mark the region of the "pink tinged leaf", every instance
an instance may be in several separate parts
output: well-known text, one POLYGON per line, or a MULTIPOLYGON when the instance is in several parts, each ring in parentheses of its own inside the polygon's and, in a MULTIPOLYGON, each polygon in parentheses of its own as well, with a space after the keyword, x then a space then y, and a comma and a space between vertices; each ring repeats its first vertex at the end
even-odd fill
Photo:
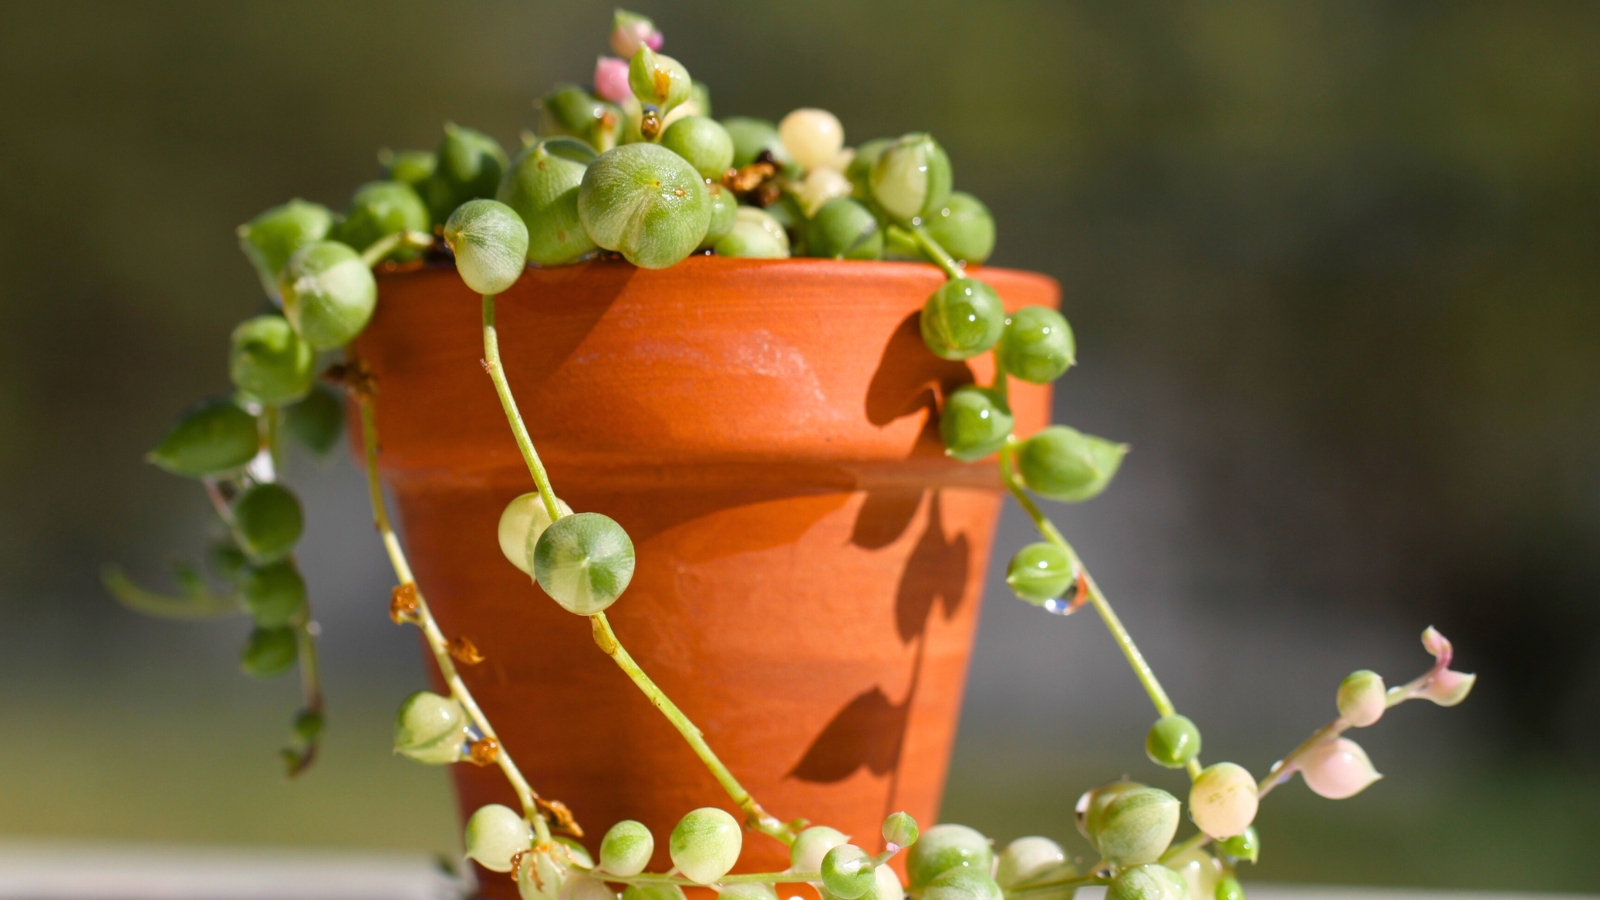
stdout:
POLYGON ((1365 751, 1352 740, 1340 738, 1320 744, 1304 754, 1300 762, 1301 773, 1307 784, 1314 793, 1329 799, 1344 799, 1355 795, 1382 777, 1374 768, 1365 751))
POLYGON ((1434 675, 1420 693, 1421 697, 1428 699, 1438 705, 1448 707, 1459 704, 1467 697, 1475 683, 1476 675, 1446 669, 1434 675))
POLYGON ((1452 643, 1433 627, 1429 626, 1422 635, 1422 643, 1429 654, 1440 660, 1446 666, 1453 653, 1452 643))
POLYGON ((622 58, 631 59, 641 46, 648 46, 653 50, 659 49, 663 43, 662 34, 646 20, 636 20, 626 23, 619 23, 614 29, 610 37, 611 48, 622 58))
POLYGON ((596 92, 600 97, 610 102, 620 104, 626 101, 632 94, 628 79, 629 63, 623 59, 602 56, 598 57, 594 77, 594 84, 596 92))

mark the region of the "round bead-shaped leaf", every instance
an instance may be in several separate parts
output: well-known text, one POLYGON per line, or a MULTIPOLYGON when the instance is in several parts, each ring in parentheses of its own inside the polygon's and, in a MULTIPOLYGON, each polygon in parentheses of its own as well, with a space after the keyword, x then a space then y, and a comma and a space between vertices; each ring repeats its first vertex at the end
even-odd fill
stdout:
POLYGON ((229 366, 230 377, 236 387, 248 397, 266 405, 279 406, 294 403, 309 392, 315 381, 315 355, 311 345, 302 338, 284 317, 270 314, 253 317, 238 325, 232 333, 229 366))
MULTIPOLYGON (((499 519, 497 535, 501 551, 511 563, 526 574, 533 575, 533 550, 552 521, 538 491, 521 494, 508 504, 499 519)), ((558 498, 557 505, 563 516, 572 514, 571 508, 558 498)))
POLYGON ((1100 831, 1102 814, 1109 803, 1122 793, 1144 787, 1138 783, 1130 781, 1118 781, 1094 788, 1081 795, 1075 807, 1075 822, 1080 833, 1094 843, 1096 834, 1100 831))
POLYGON ((247 554, 254 560, 265 562, 276 560, 290 552, 302 535, 304 522, 300 503, 289 489, 277 483, 261 483, 250 487, 232 501, 231 510, 235 530, 247 554))
POLYGON ((598 878, 579 872, 573 872, 567 879, 559 895, 557 900, 617 900, 617 893, 598 878))
POLYGON ((420 762, 432 764, 445 764, 459 761, 468 736, 466 730, 467 716, 456 700, 423 690, 412 695, 401 705, 397 718, 394 736, 394 748, 396 752, 420 762))
POLYGON ((287 627, 255 627, 250 634, 241 657, 241 669, 245 674, 262 679, 277 677, 284 674, 294 666, 298 656, 298 641, 294 630, 287 627))
MULTIPOLYGON (((589 149, 568 137, 544 140, 520 153, 500 183, 496 198, 516 211, 526 225, 528 234, 527 260, 540 265, 561 265, 573 262, 596 247, 581 223, 578 211, 578 197, 587 163, 576 148, 589 149)), ((595 158, 593 152, 588 150, 588 160, 595 158)))
POLYGON ((790 848, 791 854, 791 870, 798 873, 814 874, 819 873, 823 857, 834 848, 847 843, 850 839, 839 830, 826 826, 811 826, 801 831, 790 848))
POLYGON ((967 384, 951 393, 940 413, 939 430, 949 456, 965 462, 974 462, 996 453, 1011 435, 1014 424, 1014 419, 1004 396, 995 390, 967 384))
POLYGON ((860 900, 905 900, 905 890, 893 868, 887 865, 879 865, 874 872, 874 882, 872 886, 863 896, 860 900))
POLYGON ((1129 868, 1121 872, 1109 885, 1106 894, 1107 900, 1188 900, 1188 887, 1184 880, 1172 870, 1157 864, 1145 864, 1129 868))
POLYGON ((660 144, 685 159, 699 174, 708 179, 720 179, 731 166, 734 152, 732 139, 724 127, 706 116, 686 116, 675 121, 665 129, 661 136, 660 144))
POLYGON ((476 199, 462 204, 451 214, 443 229, 444 240, 455 255, 458 272, 468 287, 476 293, 489 295, 502 293, 516 283, 524 270, 529 242, 529 232, 521 217, 509 206, 494 200, 476 199))
POLYGON ((328 388, 316 386, 304 398, 285 409, 284 423, 285 429, 293 438, 318 455, 324 455, 336 445, 343 429, 344 408, 340 399, 328 388))
POLYGON ((736 197, 731 190, 716 182, 707 183, 708 196, 710 201, 710 213, 707 234, 697 249, 712 249, 717 241, 729 233, 737 221, 738 210, 741 208, 736 197))
POLYGON ((623 593, 631 580, 635 564, 634 547, 625 530, 612 519, 597 513, 578 513, 562 518, 548 526, 535 544, 533 556, 535 579, 542 589, 568 611, 587 616, 603 611, 623 593))
POLYGON ((907 855, 906 867, 911 886, 915 890, 927 885, 944 872, 954 869, 968 869, 988 875, 992 864, 993 852, 989 840, 971 827, 955 824, 940 824, 926 830, 907 855))
POLYGON ((824 887, 829 894, 842 900, 860 900, 873 886, 876 879, 873 858, 858 846, 846 843, 830 850, 823 858, 820 871, 824 887))
POLYGON ((1382 716, 1387 707, 1387 690, 1382 677, 1377 673, 1370 670, 1359 670, 1347 676, 1339 686, 1336 699, 1340 717, 1355 727, 1367 727, 1377 722, 1382 716))
POLYGON ((647 826, 640 822, 632 820, 623 820, 613 825, 603 837, 600 848, 600 865, 607 873, 627 877, 639 874, 647 866, 654 851, 654 838, 647 826))
POLYGON ((936 140, 924 133, 907 134, 885 147, 873 165, 869 178, 870 192, 877 203, 894 219, 905 224, 914 224, 927 220, 946 203, 951 191, 951 167, 945 152, 936 140))
POLYGON ((710 199, 703 179, 684 158, 653 143, 626 144, 601 155, 585 172, 577 206, 583 226, 598 246, 622 253, 631 263, 644 268, 664 268, 685 259, 702 242, 710 223, 710 199))
POLYGON ((1239 834, 1217 842, 1217 848, 1222 852, 1237 859, 1246 860, 1254 864, 1259 860, 1260 846, 1260 839, 1257 831, 1252 825, 1239 834))
POLYGON ((780 121, 778 128, 779 136, 793 161, 806 170, 832 166, 843 148, 844 134, 842 126, 836 116, 825 110, 810 108, 793 110, 780 121))
POLYGON ((805 233, 807 254, 814 257, 840 259, 879 259, 883 256, 884 236, 877 220, 864 205, 846 197, 839 197, 828 201, 819 208, 807 224, 805 233))
POLYGON ((689 879, 700 884, 712 884, 727 873, 738 859, 742 845, 742 830, 738 820, 720 808, 706 807, 695 810, 684 816, 674 828, 669 840, 669 852, 674 865, 689 879))
POLYGON ((322 205, 296 199, 285 204, 265 211, 236 229, 241 248, 256 269, 266 294, 275 301, 280 300, 278 282, 280 273, 292 254, 305 245, 322 240, 327 236, 333 224, 333 213, 322 205))
POLYGON ((438 160, 436 154, 430 151, 418 150, 405 150, 393 151, 385 149, 379 153, 379 161, 383 168, 385 179, 404 183, 416 189, 436 172, 438 160))
POLYGON ((1049 426, 1024 442, 1017 455, 1019 473, 1029 488, 1048 498, 1064 502, 1077 502, 1089 499, 1103 492, 1115 474, 1128 446, 1084 434, 1065 426, 1049 426))
POLYGON ((1211 900, 1217 881, 1221 876, 1221 867, 1216 858, 1204 849, 1193 847, 1166 856, 1162 864, 1176 873, 1183 879, 1188 888, 1188 900, 1211 900))
MULTIPOLYGON (((430 231, 431 216, 426 204, 411 185, 398 181, 387 180, 368 183, 357 189, 346 211, 344 220, 334 228, 332 238, 358 250, 364 250, 380 239, 393 234, 430 231)), ((411 247, 399 247, 384 258, 403 261, 417 258, 419 251, 411 247)))
POLYGON ((925 343, 937 355, 948 360, 963 360, 977 355, 992 348, 1000 338, 1005 327, 1005 313, 999 297, 991 286, 977 279, 960 278, 948 281, 935 291, 924 305, 920 318, 920 330, 925 343))
POLYGON ((916 843, 920 835, 920 829, 915 819, 908 813, 902 811, 893 813, 886 817, 881 830, 882 835, 887 844, 892 844, 901 849, 908 848, 916 843))
POLYGON ((571 849, 559 841, 547 848, 536 849, 524 855, 517 873, 518 894, 523 900, 559 900, 567 881, 574 874, 571 849))
POLYGON ((1038 384, 1046 384, 1060 377, 1075 363, 1075 345, 1073 335, 1067 322, 1058 312, 1045 307, 1031 306, 1022 308, 1008 318, 996 350, 997 360, 1007 372, 1025 381, 1038 384))
POLYGON ((1098 827, 1091 835, 1091 840, 1104 858, 1121 866, 1137 865, 1157 861, 1170 844, 1178 826, 1181 803, 1169 793, 1153 787, 1138 787, 1120 792, 1106 804, 1097 820, 1098 827))
POLYGON ((982 202, 969 193, 954 190, 941 206, 933 210, 926 216, 925 227, 938 244, 957 260, 974 265, 983 264, 989 257, 995 245, 995 224, 990 212, 982 202))
POLYGON ((736 210, 734 223, 730 230, 712 246, 718 256, 746 258, 789 258, 790 246, 787 233, 781 224, 770 214, 763 210, 748 206, 739 206, 736 210))
POLYGON ((240 582, 240 593, 246 607, 257 624, 264 627, 280 627, 288 624, 307 607, 307 592, 304 580, 292 562, 282 560, 263 566, 251 567, 240 582))
POLYGON ((257 418, 230 400, 219 399, 206 402, 186 412, 164 439, 145 457, 148 461, 174 474, 198 477, 237 470, 247 464, 257 455, 260 439, 257 418))
POLYGON ((444 222, 458 206, 472 199, 493 197, 500 181, 507 162, 507 155, 496 140, 478 131, 447 122, 444 137, 437 151, 437 165, 432 177, 423 183, 420 192, 428 206, 433 222, 444 222))
MULTIPOLYGON (((1320 743, 1301 757, 1301 774, 1312 791, 1320 796, 1330 799, 1346 799, 1360 792, 1382 777, 1375 769, 1363 748, 1346 737, 1320 743)), ((1213 833, 1214 837, 1226 837, 1213 833)), ((1250 809, 1253 818, 1254 807, 1250 809)))
POLYGON ((629 84, 635 96, 642 105, 656 107, 663 116, 690 98, 692 80, 686 68, 674 58, 655 52, 647 46, 642 46, 631 58, 629 66, 629 84))
POLYGON ((533 834, 527 821, 515 810, 500 804, 488 804, 476 810, 466 824, 464 838, 467 856, 493 872, 508 872, 512 871, 514 855, 531 849, 533 834))
POLYGON ((594 97, 581 87, 569 83, 557 86, 538 101, 541 112, 540 132, 549 135, 562 135, 574 138, 594 146, 601 131, 614 131, 620 124, 615 107, 594 97))
POLYGON ((986 871, 968 868, 958 868, 945 871, 929 883, 921 892, 921 900, 1003 900, 1004 894, 998 884, 986 871))
POLYGON ((1201 734, 1196 725, 1187 717, 1177 714, 1160 717, 1151 727, 1146 738, 1146 755, 1158 765, 1174 769, 1183 767, 1200 753, 1201 745, 1201 734))
POLYGON ((1035 604, 1041 604, 1064 595, 1073 583, 1074 574, 1070 557, 1065 550, 1053 543, 1035 542, 1019 550, 1008 565, 1006 582, 1019 598, 1035 604))
POLYGON ((342 243, 324 241, 303 246, 286 263, 280 279, 285 314, 296 330, 314 349, 323 350, 341 347, 357 336, 369 321, 376 304, 377 294, 376 282, 369 268, 354 250, 342 243))
POLYGON ((1216 900, 1246 900, 1246 896, 1239 881, 1234 876, 1225 876, 1219 879, 1212 896, 1216 900))
POLYGON ((769 152, 781 164, 791 161, 787 150, 783 144, 776 126, 770 121, 747 117, 722 118, 721 123, 732 139, 734 147, 733 167, 742 168, 755 162, 763 152, 769 152))
POLYGON ((870 183, 870 177, 872 169, 885 150, 895 141, 890 138, 876 138, 868 141, 855 148, 849 162, 845 168, 844 173, 852 185, 854 197, 863 202, 873 202, 870 183))
POLYGON ((1224 762, 1214 764, 1204 769, 1192 784, 1189 799, 1190 814, 1196 826, 1215 839, 1225 839, 1241 833, 1253 822, 1258 807, 1257 784, 1248 771, 1233 763, 1224 762))
POLYGON ((1064 851, 1056 842, 1046 837, 1032 836, 1015 839, 999 854, 995 872, 996 881, 1006 891, 1037 881, 1072 878, 1075 872, 1064 851))
POLYGON ((798 200, 802 212, 808 217, 815 216, 822 206, 833 199, 850 197, 852 193, 852 185, 846 176, 838 170, 830 168, 816 168, 807 174, 792 198, 798 200))

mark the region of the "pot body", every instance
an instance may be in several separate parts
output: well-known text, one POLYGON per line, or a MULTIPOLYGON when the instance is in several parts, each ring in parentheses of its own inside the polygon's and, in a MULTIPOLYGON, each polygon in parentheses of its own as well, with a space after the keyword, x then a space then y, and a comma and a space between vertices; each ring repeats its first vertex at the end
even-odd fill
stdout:
MULTIPOLYGON (((616 632, 640 664, 698 725, 728 768, 772 815, 834 825, 877 851, 882 817, 903 808, 927 826, 936 821, 1000 498, 993 460, 968 466, 945 458, 936 428, 937 399, 960 384, 991 379, 990 357, 953 363, 933 356, 919 340, 917 312, 943 276, 925 264, 801 260, 761 261, 695 257, 668 269, 649 272, 616 261, 531 270, 496 303, 506 373, 558 494, 576 510, 604 512, 625 527, 635 542, 638 568, 629 590, 609 611, 616 632)), ((535 789, 572 807, 592 851, 608 825, 627 817, 647 823, 658 837, 654 871, 667 868, 666 836, 682 814, 707 804, 737 810, 668 722, 593 643, 588 621, 565 612, 501 556, 495 535, 500 510, 532 484, 484 369, 479 301, 449 268, 383 276, 379 310, 356 348, 376 376, 383 476, 395 496, 417 578, 446 634, 470 638, 487 659, 462 674, 535 789)), ((1058 285, 1043 276, 990 268, 978 274, 995 286, 1009 307, 1058 304, 1058 285)), ((488 802, 516 803, 497 768, 452 767, 464 816, 488 802)), ((1012 382, 1011 398, 1019 435, 1048 424, 1050 388, 1012 382)), ((739 871, 787 867, 786 847, 750 834, 739 871)), ((515 895, 508 879, 483 872, 490 894, 515 895)))

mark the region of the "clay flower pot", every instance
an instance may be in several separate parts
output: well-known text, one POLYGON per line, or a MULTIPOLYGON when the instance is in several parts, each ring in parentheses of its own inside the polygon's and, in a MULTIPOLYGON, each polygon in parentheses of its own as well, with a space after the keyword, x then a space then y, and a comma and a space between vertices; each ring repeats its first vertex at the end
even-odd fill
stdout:
MULTIPOLYGON (((576 509, 605 512, 627 528, 637 547, 637 575, 610 613, 616 631, 643 667, 702 729, 727 766, 774 816, 830 823, 878 850, 881 818, 903 808, 926 825, 936 822, 1001 494, 992 461, 969 466, 945 458, 933 418, 937 397, 963 383, 992 378, 989 356, 961 364, 937 359, 921 344, 916 314, 943 277, 933 266, 902 263, 696 258, 657 272, 610 261, 530 271, 497 302, 500 338, 507 374, 559 495, 576 509)), ((591 640, 590 623, 561 609, 500 555, 495 524, 506 502, 533 487, 483 368, 479 301, 448 268, 382 277, 380 307, 357 348, 376 376, 383 474, 397 501, 417 576, 447 634, 470 637, 487 659, 463 675, 537 791, 570 804, 593 850, 605 828, 623 818, 642 820, 657 834, 657 869, 666 869, 665 838, 680 815, 705 804, 735 809, 680 737, 591 640)), ((1044 276, 990 268, 981 272, 1011 307, 1058 303, 1058 285, 1044 276)), ((453 766, 463 816, 486 802, 514 803, 498 769, 453 766)), ((1048 424, 1050 388, 1012 382, 1019 435, 1048 424)), ((740 870, 786 868, 788 854, 777 842, 751 834, 740 870)), ((489 891, 513 895, 509 879, 489 876, 489 891)))

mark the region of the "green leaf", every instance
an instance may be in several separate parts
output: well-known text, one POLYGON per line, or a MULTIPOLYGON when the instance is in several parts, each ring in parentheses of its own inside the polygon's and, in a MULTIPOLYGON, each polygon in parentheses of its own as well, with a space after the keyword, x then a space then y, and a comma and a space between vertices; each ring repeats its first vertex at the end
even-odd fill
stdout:
POLYGON ((148 590, 134 583, 119 567, 111 566, 102 571, 102 583, 117 600, 133 611, 156 617, 181 620, 194 620, 215 618, 242 613, 244 609, 238 597, 232 594, 218 595, 210 590, 194 568, 186 564, 175 565, 174 575, 182 590, 182 595, 172 596, 148 590))

